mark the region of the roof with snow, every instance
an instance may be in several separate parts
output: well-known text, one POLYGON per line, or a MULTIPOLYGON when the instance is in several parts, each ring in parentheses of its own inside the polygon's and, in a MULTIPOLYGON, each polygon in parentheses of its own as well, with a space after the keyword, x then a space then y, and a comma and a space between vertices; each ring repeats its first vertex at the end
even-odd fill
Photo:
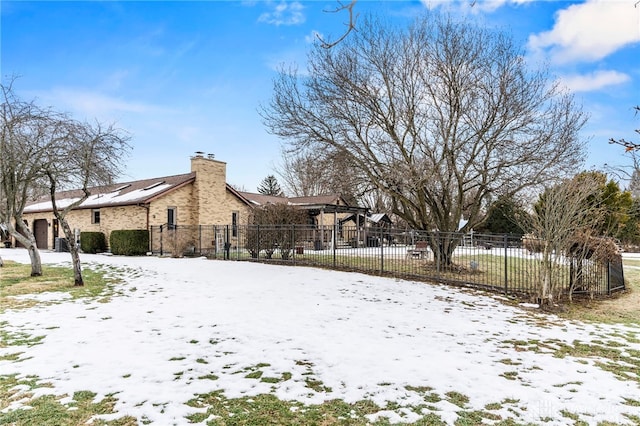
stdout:
POLYGON ((338 194, 328 194, 316 196, 294 197, 274 196, 245 192, 237 192, 253 206, 262 206, 270 204, 285 204, 298 207, 306 210, 317 211, 313 214, 317 214, 320 210, 326 212, 366 212, 367 208, 355 206, 349 206, 347 202, 338 194))
POLYGON ((385 213, 373 213, 372 215, 366 216, 362 214, 355 214, 348 216, 341 220, 341 224, 349 221, 353 221, 355 223, 365 223, 365 219, 367 223, 371 223, 376 225, 391 224, 393 223, 389 216, 385 213))
POLYGON ((269 204, 278 204, 285 203, 289 205, 301 206, 314 205, 348 205, 339 194, 328 194, 317 196, 295 197, 274 196, 247 192, 239 192, 244 198, 250 201, 253 205, 262 206, 269 204))
MULTIPOLYGON (((114 184, 89 188, 90 196, 77 209, 94 208, 142 204, 150 203, 154 199, 194 181, 195 173, 183 174, 114 184)), ((65 208, 82 197, 84 193, 80 190, 71 190, 56 193, 56 203, 58 208, 65 208)), ((26 206, 23 213, 30 213, 52 211, 52 204, 49 196, 47 195, 26 206)))

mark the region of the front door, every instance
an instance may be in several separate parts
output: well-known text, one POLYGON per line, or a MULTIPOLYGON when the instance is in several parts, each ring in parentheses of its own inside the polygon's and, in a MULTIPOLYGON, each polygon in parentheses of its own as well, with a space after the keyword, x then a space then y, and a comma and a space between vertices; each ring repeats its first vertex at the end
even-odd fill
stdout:
POLYGON ((36 241, 36 245, 38 249, 48 249, 48 223, 46 219, 39 219, 34 221, 34 227, 33 225, 34 234, 36 241))

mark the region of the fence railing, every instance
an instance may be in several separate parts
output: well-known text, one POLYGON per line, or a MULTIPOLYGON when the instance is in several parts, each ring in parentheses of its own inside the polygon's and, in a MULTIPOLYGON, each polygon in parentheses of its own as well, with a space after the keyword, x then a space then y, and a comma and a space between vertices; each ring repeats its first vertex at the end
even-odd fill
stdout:
MULTIPOLYGON (((151 250, 154 254, 177 256, 206 256, 212 258, 314 266, 462 285, 510 294, 532 295, 536 293, 545 271, 541 254, 531 252, 524 247, 520 236, 431 232, 392 228, 365 229, 343 226, 268 225, 218 226, 164 226, 152 227, 150 238, 151 250)), ((607 295, 625 288, 621 260, 604 262, 591 259, 578 259, 556 255, 554 259, 555 265, 552 278, 563 289, 574 294, 607 295)))

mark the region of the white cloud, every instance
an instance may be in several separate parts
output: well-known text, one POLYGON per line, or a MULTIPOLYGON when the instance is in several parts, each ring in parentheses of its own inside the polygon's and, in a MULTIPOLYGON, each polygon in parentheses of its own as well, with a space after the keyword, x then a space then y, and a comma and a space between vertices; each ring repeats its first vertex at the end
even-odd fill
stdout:
POLYGON ((561 78, 562 83, 574 92, 586 92, 599 90, 609 86, 621 84, 631 80, 630 76, 624 73, 612 70, 605 70, 601 71, 597 71, 586 75, 573 75, 565 76, 561 78))
POLYGON ((446 0, 421 0, 423 5, 427 8, 430 9, 434 9, 439 7, 442 6, 450 5, 451 3, 450 1, 446 0))
POLYGON ((77 119, 89 119, 110 120, 117 119, 125 113, 141 113, 160 112, 165 109, 149 104, 132 101, 110 96, 105 94, 93 91, 73 88, 54 88, 52 90, 35 94, 39 101, 38 103, 46 106, 50 105, 62 111, 67 111, 73 114, 77 119))
POLYGON ((282 1, 274 6, 272 11, 263 13, 258 19, 259 22, 264 22, 278 26, 283 25, 298 25, 304 23, 306 19, 303 12, 304 7, 299 1, 289 2, 282 1))
POLYGON ((547 49, 551 55, 552 61, 556 63, 565 63, 575 61, 597 61, 630 44, 640 42, 640 7, 634 7, 635 0, 589 0, 584 3, 572 5, 556 13, 555 25, 552 30, 529 36, 529 47, 536 53, 547 49))
POLYGON ((473 13, 488 12, 493 12, 503 6, 510 4, 520 4, 532 2, 537 0, 466 0, 462 1, 440 0, 421 0, 422 4, 429 9, 434 9, 439 7, 459 9, 464 11, 473 13))

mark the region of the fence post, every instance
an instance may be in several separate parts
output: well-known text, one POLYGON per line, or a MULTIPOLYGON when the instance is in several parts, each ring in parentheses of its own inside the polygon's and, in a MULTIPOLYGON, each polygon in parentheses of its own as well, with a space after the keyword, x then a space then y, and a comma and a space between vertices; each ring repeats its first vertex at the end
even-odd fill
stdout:
POLYGON ((336 260, 336 246, 337 246, 336 242, 337 228, 336 230, 337 226, 335 223, 332 228, 332 233, 333 233, 332 237, 333 255, 333 266, 335 269, 337 261, 336 260))
POLYGON ((291 223, 291 231, 290 236, 291 234, 290 246, 292 251, 291 254, 292 261, 295 266, 297 254, 296 240, 295 235, 295 225, 291 223))
POLYGON ((435 235, 437 252, 435 257, 436 263, 436 274, 439 278, 440 274, 440 265, 442 246, 442 240, 440 236, 440 232, 436 230, 435 235))
POLYGON ((224 254, 224 259, 229 261, 230 257, 230 238, 229 234, 230 228, 229 230, 229 225, 226 225, 225 229, 225 233, 224 254))
POLYGON ((509 294, 508 293, 508 239, 507 234, 503 234, 504 252, 504 287, 505 295, 509 294))
POLYGON ((381 275, 383 274, 384 270, 384 248, 383 233, 383 229, 381 226, 379 229, 379 236, 380 254, 381 258, 380 265, 380 271, 381 275))
POLYGON ((160 225, 160 256, 163 256, 163 225, 160 225))
POLYGON ((214 229, 214 254, 216 259, 218 259, 218 255, 219 255, 218 251, 219 243, 218 239, 219 235, 218 230, 218 225, 213 225, 214 229))

